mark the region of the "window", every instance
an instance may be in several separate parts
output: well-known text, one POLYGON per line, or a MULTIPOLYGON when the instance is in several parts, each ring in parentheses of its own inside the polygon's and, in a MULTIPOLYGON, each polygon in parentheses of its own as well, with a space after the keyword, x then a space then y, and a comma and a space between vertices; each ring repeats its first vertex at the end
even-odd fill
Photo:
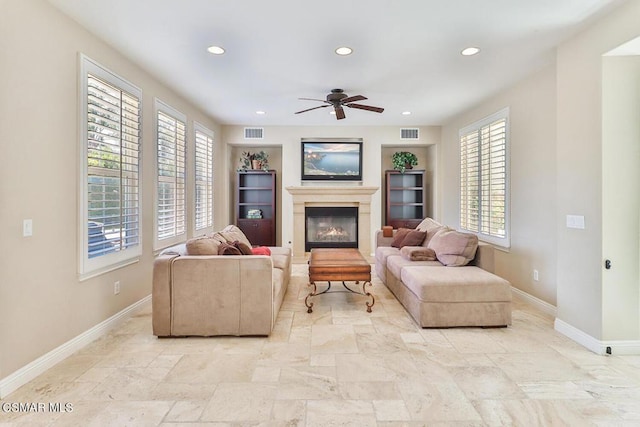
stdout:
POLYGON ((186 237, 186 173, 185 168, 186 152, 186 117, 182 114, 160 101, 156 100, 157 121, 156 125, 157 147, 157 187, 156 210, 156 248, 165 247, 183 241, 186 237))
POLYGON ((84 279, 135 261, 141 254, 140 220, 141 216, 139 166, 141 141, 140 134, 141 102, 141 90, 82 55, 80 62, 81 108, 80 133, 81 137, 80 218, 81 224, 80 243, 80 277, 84 279))
POLYGON ((196 123, 195 128, 195 205, 194 212, 195 216, 194 220, 195 234, 211 230, 213 227, 213 151, 214 147, 213 132, 196 123))
POLYGON ((460 225, 463 230, 476 233, 484 241, 508 248, 510 244, 508 232, 509 218, 509 209, 508 190, 509 186, 508 165, 508 108, 465 128, 460 131, 461 168, 460 197, 460 225))

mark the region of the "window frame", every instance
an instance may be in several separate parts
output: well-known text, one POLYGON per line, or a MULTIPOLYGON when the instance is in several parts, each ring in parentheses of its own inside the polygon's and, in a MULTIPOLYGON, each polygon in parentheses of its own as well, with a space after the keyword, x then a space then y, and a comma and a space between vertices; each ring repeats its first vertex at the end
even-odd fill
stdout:
MULTIPOLYGON (((98 63, 81 52, 78 57, 79 67, 79 149, 80 153, 79 182, 79 193, 78 272, 80 281, 88 279, 139 261, 143 250, 142 211, 143 202, 142 183, 143 119, 143 94, 141 89, 117 74, 98 63), (138 103, 137 172, 137 183, 136 187, 138 208, 137 213, 137 223, 138 243, 127 248, 93 257, 89 257, 89 195, 89 173, 90 169, 88 158, 89 149, 88 139, 89 125, 88 121, 89 109, 89 85, 88 80, 90 74, 107 84, 137 99, 138 103)), ((121 206, 120 211, 122 215, 125 208, 121 206)))
POLYGON ((192 220, 193 228, 192 232, 194 236, 209 233, 213 231, 215 218, 214 210, 215 172, 215 134, 212 130, 197 122, 194 122, 193 138, 194 152, 193 161, 194 159, 193 176, 193 211, 192 220), (204 135, 211 140, 210 152, 211 160, 209 165, 211 174, 211 178, 207 185, 211 188, 210 202, 209 206, 210 212, 210 222, 206 227, 198 228, 197 216, 198 200, 197 194, 199 182, 197 174, 198 172, 198 132, 204 135))
MULTIPOLYGON (((459 130, 458 140, 459 160, 459 195, 458 200, 459 206, 459 213, 458 220, 459 228, 463 231, 476 234, 481 241, 489 243, 503 249, 507 250, 511 247, 510 238, 510 206, 511 202, 510 191, 510 130, 509 107, 506 107, 493 114, 475 122, 459 130), (504 192, 504 237, 488 234, 481 229, 482 219, 481 211, 479 208, 478 221, 478 231, 467 229, 463 227, 461 218, 463 214, 462 199, 463 192, 462 177, 463 162, 462 149, 462 138, 474 132, 481 132, 481 130, 501 120, 505 120, 504 141, 504 150, 505 162, 504 171, 505 175, 504 192)), ((481 203, 482 184, 478 184, 478 199, 481 203)), ((478 155, 479 170, 481 170, 482 154, 478 155)), ((480 139, 479 141, 479 149, 482 150, 480 139)))
POLYGON ((186 241, 188 225, 187 221, 189 210, 187 194, 187 181, 188 171, 187 162, 188 140, 187 118, 185 114, 172 107, 158 98, 154 98, 154 128, 155 132, 154 147, 155 154, 154 205, 154 250, 157 251, 186 241), (158 143, 160 138, 159 115, 161 113, 179 122, 184 126, 184 150, 182 154, 184 161, 183 183, 184 225, 183 231, 166 238, 159 239, 159 190, 160 186, 159 165, 159 156, 158 143))

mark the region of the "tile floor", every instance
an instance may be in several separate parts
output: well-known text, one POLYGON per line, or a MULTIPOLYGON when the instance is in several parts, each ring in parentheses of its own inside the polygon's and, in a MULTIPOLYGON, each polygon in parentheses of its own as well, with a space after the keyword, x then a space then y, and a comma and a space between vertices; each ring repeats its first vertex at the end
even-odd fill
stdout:
POLYGON ((0 405, 18 402, 71 403, 74 411, 18 413, 0 410, 0 426, 26 425, 31 426, 140 426, 411 426, 640 426, 640 356, 597 356, 553 330, 553 319, 522 303, 515 302, 512 327, 497 329, 462 329, 420 330, 401 306, 376 278, 372 290, 377 299, 371 314, 366 313, 364 297, 343 292, 315 297, 314 314, 305 313, 306 265, 295 265, 292 281, 272 335, 268 338, 236 337, 157 339, 151 333, 150 308, 126 322, 124 326, 90 345, 5 398, 0 405))

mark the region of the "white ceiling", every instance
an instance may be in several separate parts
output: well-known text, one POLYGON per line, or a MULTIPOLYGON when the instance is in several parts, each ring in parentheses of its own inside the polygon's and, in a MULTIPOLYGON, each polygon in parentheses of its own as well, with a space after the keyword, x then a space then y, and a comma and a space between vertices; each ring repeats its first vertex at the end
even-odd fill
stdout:
POLYGON ((436 125, 555 60, 554 47, 623 0, 325 0, 321 1, 275 0, 49 0, 50 2, 223 124, 266 125, 436 125), (302 101, 299 97, 323 99, 332 88, 343 88, 350 96, 360 94, 370 98, 362 103, 386 108, 382 114, 346 108, 346 119, 338 121, 325 108, 297 115, 293 112, 320 105, 312 101, 302 101), (467 46, 479 46, 483 51, 474 57, 463 57, 459 52, 467 46), (219 57, 209 54, 205 49, 212 44, 223 46, 227 52, 219 57), (354 51, 349 57, 339 57, 333 52, 338 46, 350 46, 354 51), (264 116, 255 115, 257 110, 266 111, 264 116), (402 111, 412 111, 410 116, 401 115, 402 111))

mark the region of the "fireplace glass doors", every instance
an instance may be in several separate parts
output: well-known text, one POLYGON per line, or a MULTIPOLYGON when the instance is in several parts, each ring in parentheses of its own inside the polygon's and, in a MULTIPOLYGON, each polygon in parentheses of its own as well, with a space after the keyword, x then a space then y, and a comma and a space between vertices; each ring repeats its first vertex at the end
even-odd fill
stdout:
POLYGON ((305 251, 308 252, 313 248, 358 248, 358 207, 305 207, 305 251))

